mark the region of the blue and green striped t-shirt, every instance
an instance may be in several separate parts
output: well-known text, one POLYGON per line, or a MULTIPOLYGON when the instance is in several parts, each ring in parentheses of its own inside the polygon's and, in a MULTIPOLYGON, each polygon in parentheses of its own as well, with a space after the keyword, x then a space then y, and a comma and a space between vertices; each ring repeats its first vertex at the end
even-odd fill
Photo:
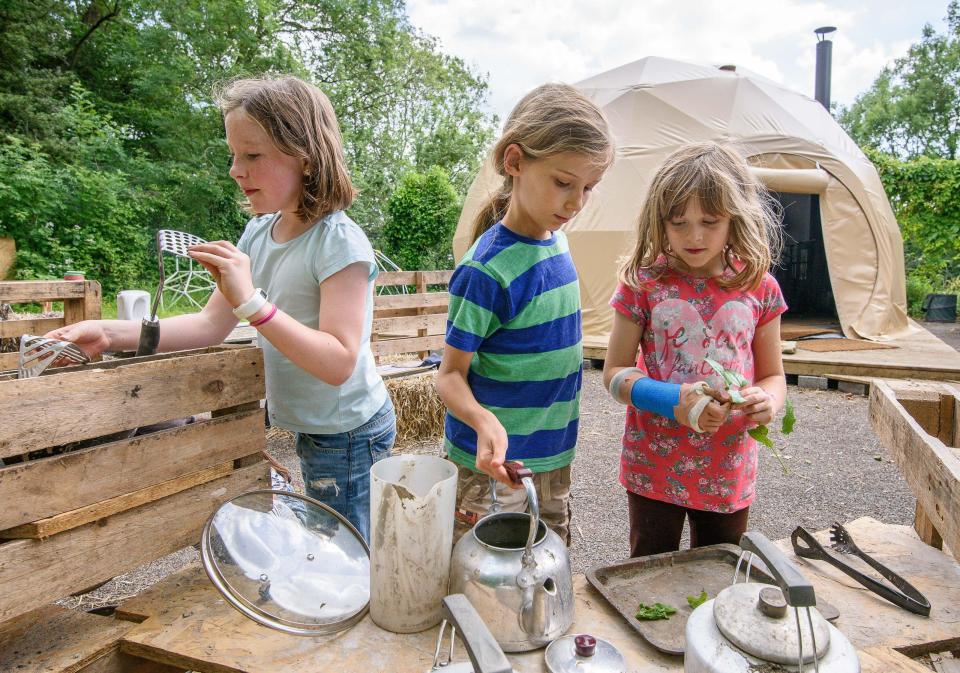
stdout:
MULTIPOLYGON (((578 280, 565 235, 559 231, 546 241, 523 237, 498 223, 483 234, 461 260, 450 281, 450 302, 445 343, 463 351, 474 353, 467 381, 477 401, 498 417, 509 437, 507 458, 521 461, 536 473, 567 466, 573 459, 577 437, 582 367, 581 318, 578 280)), ((445 424, 445 442, 448 456, 458 464, 475 469, 477 432, 448 412, 445 424)))

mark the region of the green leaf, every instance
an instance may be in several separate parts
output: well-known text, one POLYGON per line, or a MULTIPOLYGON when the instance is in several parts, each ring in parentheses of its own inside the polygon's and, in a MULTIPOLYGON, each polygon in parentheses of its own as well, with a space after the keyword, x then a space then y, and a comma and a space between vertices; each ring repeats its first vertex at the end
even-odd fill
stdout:
POLYGON ((716 374, 722 377, 726 380, 725 375, 725 370, 720 364, 713 360, 709 358, 704 358, 704 361, 714 370, 716 374))
POLYGON ((732 402, 736 404, 741 404, 747 401, 745 399, 739 391, 735 390, 728 390, 730 397, 732 402))
POLYGON ((658 602, 652 605, 640 603, 637 609, 636 618, 640 620, 650 621, 663 619, 667 619, 672 615, 676 613, 677 609, 669 605, 658 602))
POLYGON ((700 594, 696 596, 692 596, 688 595, 686 599, 691 608, 695 609, 696 608, 705 602, 708 598, 707 592, 703 589, 700 594))
POLYGON ((736 384, 740 386, 746 386, 750 384, 745 377, 741 373, 737 372, 731 372, 735 377, 736 384))
POLYGON ((748 434, 756 441, 771 449, 775 446, 769 436, 769 431, 766 425, 759 425, 748 430, 748 434))
POLYGON ((790 434, 793 430, 796 419, 792 403, 788 398, 785 402, 785 413, 782 420, 781 433, 785 435, 790 434))

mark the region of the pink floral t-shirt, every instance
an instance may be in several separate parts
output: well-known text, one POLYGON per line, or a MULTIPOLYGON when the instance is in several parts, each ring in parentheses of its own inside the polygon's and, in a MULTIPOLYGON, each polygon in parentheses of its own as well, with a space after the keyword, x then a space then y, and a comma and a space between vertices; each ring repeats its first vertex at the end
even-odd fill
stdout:
MULTIPOLYGON (((662 262, 641 273, 639 289, 620 283, 610 303, 614 309, 642 327, 642 335, 637 366, 654 379, 682 384, 705 380, 715 389, 723 389, 723 380, 703 361, 706 356, 720 363, 724 368, 739 371, 752 385, 754 374, 752 345, 755 330, 788 309, 776 279, 766 273, 758 289, 751 291, 723 288, 712 278, 700 278, 677 273, 662 262)), ((748 424, 744 414, 735 411, 715 434, 700 434, 658 414, 628 406, 621 458, 621 482, 627 490, 639 495, 700 510, 731 512, 747 507, 754 499, 757 462, 757 443, 747 434, 748 424)))

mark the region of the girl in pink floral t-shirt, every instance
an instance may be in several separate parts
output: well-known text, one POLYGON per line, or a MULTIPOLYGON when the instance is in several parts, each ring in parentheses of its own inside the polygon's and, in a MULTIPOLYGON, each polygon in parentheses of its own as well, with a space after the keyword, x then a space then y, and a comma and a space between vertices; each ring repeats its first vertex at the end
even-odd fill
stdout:
POLYGON ((615 314, 603 376, 615 399, 628 404, 619 478, 629 494, 631 557, 678 550, 685 517, 690 519, 691 547, 724 542, 737 543, 746 529, 749 507, 755 495, 757 446, 746 430, 770 422, 785 403, 786 387, 780 351, 779 316, 787 309, 777 281, 767 272, 782 248, 782 237, 767 196, 736 151, 715 143, 698 143, 682 148, 667 158, 653 179, 640 219, 636 247, 620 271, 620 282, 611 301, 615 314), (734 405, 724 391, 724 382, 705 361, 707 357, 740 374, 749 382, 739 390, 745 401, 734 405), (703 385, 721 393, 719 401, 703 393, 703 385))

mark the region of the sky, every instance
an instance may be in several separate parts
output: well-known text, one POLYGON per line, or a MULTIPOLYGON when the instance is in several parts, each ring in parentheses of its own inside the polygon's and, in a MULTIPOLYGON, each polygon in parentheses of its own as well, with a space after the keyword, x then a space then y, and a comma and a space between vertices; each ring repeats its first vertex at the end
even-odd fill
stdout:
POLYGON ((735 64, 812 96, 814 87, 816 27, 834 25, 831 100, 847 105, 868 88, 883 67, 906 52, 911 43, 919 41, 924 23, 930 23, 938 33, 944 33, 947 0, 834 0, 827 2, 800 0, 742 0, 731 2, 688 0, 407 0, 407 11, 413 26, 439 39, 441 51, 463 58, 475 72, 487 75, 490 89, 487 107, 502 120, 525 92, 546 81, 575 82, 649 55, 708 64, 735 64))

